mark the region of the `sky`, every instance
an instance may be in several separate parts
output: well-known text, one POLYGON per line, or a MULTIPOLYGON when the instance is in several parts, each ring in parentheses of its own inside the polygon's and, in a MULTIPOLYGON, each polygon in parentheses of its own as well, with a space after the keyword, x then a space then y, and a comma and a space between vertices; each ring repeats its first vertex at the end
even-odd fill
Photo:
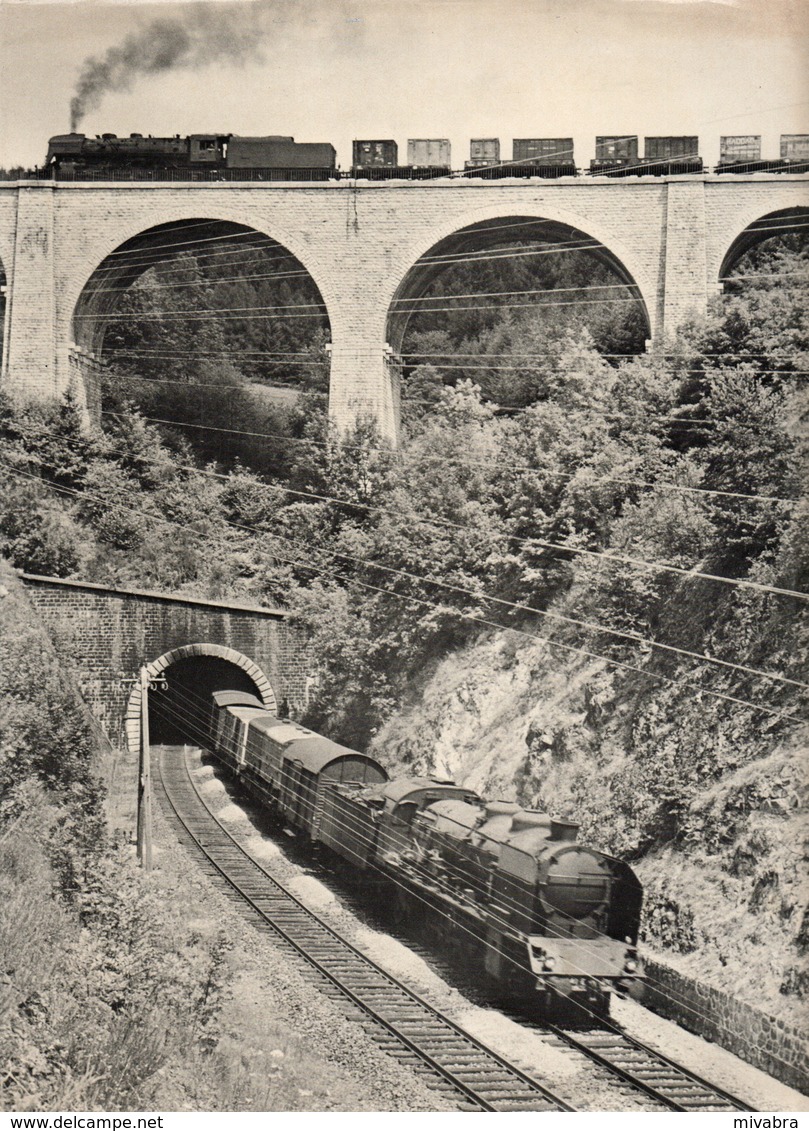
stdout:
POLYGON ((455 168, 468 158, 470 137, 500 137, 504 159, 510 158, 513 137, 574 137, 580 166, 593 156, 595 134, 699 134, 702 157, 715 163, 721 134, 762 134, 764 156, 777 156, 780 133, 809 133, 809 0, 244 0, 188 2, 0 0, 0 166, 35 165, 43 161, 49 136, 68 131, 70 102, 88 57, 116 62, 115 88, 90 105, 80 127, 83 132, 150 133, 159 136, 205 132, 293 135, 298 141, 330 141, 337 147, 339 164, 348 166, 352 138, 395 138, 404 162, 408 137, 450 138, 455 168), (137 44, 148 43, 154 68, 163 61, 162 35, 188 40, 192 48, 164 71, 121 78, 137 44))

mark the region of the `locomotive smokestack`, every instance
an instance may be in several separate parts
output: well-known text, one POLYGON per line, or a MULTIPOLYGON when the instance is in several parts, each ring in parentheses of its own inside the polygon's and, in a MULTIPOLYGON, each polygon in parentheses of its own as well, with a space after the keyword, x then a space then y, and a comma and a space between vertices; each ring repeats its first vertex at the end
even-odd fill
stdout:
POLYGON ((228 5, 229 11, 211 10, 201 4, 195 5, 183 19, 157 18, 129 35, 119 44, 109 48, 103 57, 88 57, 84 62, 70 106, 71 131, 76 131, 86 114, 99 106, 107 93, 128 91, 140 77, 178 69, 191 69, 224 60, 240 64, 261 59, 260 41, 269 30, 268 6, 260 2, 244 8, 228 5))

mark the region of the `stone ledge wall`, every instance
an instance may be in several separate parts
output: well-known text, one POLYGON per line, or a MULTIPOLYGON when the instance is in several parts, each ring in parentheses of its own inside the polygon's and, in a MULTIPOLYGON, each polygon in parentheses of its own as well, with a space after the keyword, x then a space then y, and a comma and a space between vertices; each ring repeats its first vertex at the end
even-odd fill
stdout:
POLYGON ((645 965, 648 981, 643 1004, 687 1029, 719 1045, 786 1084, 809 1094, 809 1067, 807 1063, 808 1035, 708 984, 691 978, 657 960, 646 958, 645 965))

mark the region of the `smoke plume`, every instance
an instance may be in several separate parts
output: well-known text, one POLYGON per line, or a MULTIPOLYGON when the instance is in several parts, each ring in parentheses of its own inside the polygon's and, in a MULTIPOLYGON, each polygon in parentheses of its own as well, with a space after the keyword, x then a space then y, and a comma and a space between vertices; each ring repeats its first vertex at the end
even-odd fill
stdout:
POLYGON ((157 18, 129 35, 119 44, 108 49, 103 57, 88 57, 84 62, 70 106, 71 130, 75 132, 87 113, 97 108, 107 93, 128 91, 139 78, 176 69, 192 69, 225 60, 241 64, 261 59, 261 41, 270 29, 268 6, 260 2, 248 5, 231 5, 214 9, 202 4, 196 5, 181 19, 157 18))

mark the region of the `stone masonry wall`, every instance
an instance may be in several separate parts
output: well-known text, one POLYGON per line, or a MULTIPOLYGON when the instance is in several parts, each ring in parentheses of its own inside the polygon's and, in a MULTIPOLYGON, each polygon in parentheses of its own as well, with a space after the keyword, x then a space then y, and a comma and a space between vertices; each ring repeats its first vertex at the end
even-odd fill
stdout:
POLYGON ((268 678, 280 705, 285 699, 293 715, 302 712, 316 668, 297 633, 288 624, 283 612, 201 601, 184 597, 114 589, 98 585, 22 574, 22 580, 59 653, 74 671, 83 695, 112 743, 122 745, 126 708, 131 686, 120 686, 119 672, 127 678, 135 676, 141 666, 184 644, 214 644, 232 648, 254 662, 268 678))
POLYGON ((687 1029, 714 1042, 788 1085, 809 1094, 809 1069, 806 1056, 808 1033, 801 1032, 710 985, 691 978, 660 962, 646 957, 645 964, 648 981, 643 1003, 660 1014, 677 1022, 687 1029))

